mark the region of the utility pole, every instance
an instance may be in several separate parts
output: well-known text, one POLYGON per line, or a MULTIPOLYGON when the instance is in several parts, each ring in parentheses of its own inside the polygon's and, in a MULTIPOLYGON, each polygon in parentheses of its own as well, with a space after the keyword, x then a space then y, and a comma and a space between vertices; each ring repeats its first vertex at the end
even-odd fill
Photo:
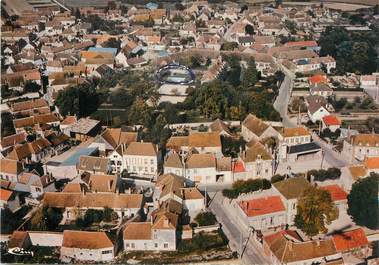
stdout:
POLYGON ((320 168, 321 168, 322 170, 323 166, 324 157, 325 153, 323 149, 321 152, 322 155, 320 168))
POLYGON ((204 200, 205 198, 205 210, 207 207, 207 185, 205 185, 205 195, 204 193, 205 197, 204 200))

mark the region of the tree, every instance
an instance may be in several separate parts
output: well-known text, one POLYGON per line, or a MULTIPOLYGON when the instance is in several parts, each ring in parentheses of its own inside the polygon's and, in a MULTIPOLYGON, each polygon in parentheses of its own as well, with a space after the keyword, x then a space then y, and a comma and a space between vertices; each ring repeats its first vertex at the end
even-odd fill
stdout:
POLYGON ((200 225, 198 226, 206 226, 213 225, 217 222, 216 218, 214 214, 210 212, 201 212, 195 217, 195 221, 200 225))
POLYGON ((254 27, 252 25, 248 24, 245 26, 245 33, 248 35, 253 35, 255 34, 254 29, 254 27))
POLYGON ((15 129, 13 123, 13 118, 10 112, 3 112, 5 113, 1 113, 1 136, 3 137, 11 135, 15 133, 15 129))
POLYGON ((300 229, 309 236, 314 236, 321 232, 326 234, 327 230, 326 225, 329 224, 338 217, 338 211, 332 200, 329 192, 316 187, 310 187, 304 191, 302 196, 298 200, 297 213, 295 217, 295 223, 296 227, 300 229))
POLYGON ((40 207, 34 214, 30 221, 31 227, 34 230, 39 230, 43 231, 50 230, 48 231, 54 230, 56 229, 63 217, 63 212, 61 209, 50 207, 40 207))
POLYGON ((119 39, 113 38, 111 38, 109 39, 101 45, 104 47, 109 48, 113 48, 120 49, 121 41, 119 39))
POLYGON ((278 174, 271 177, 271 183, 275 183, 283 180, 287 177, 284 175, 280 175, 278 174))
POLYGON ((312 175, 314 179, 314 181, 319 181, 332 180, 340 178, 341 174, 341 170, 338 168, 329 168, 326 170, 322 169, 318 170, 309 170, 307 174, 309 179, 312 175))
POLYGON ((144 124, 148 121, 150 114, 150 109, 149 107, 142 98, 139 97, 134 101, 132 106, 131 107, 128 117, 130 123, 133 124, 144 124))
POLYGON ((103 220, 107 222, 113 221, 112 220, 115 212, 113 211, 114 210, 108 207, 105 207, 103 211, 103 220))
POLYGON ((348 197, 348 214, 351 215, 354 221, 358 225, 362 225, 374 230, 379 228, 379 222, 378 218, 379 214, 378 199, 379 174, 375 173, 371 173, 369 177, 365 178, 359 180, 353 184, 352 189, 348 197))
POLYGON ((185 6, 179 2, 175 3, 175 6, 176 10, 183 11, 185 8, 185 6))
POLYGON ((246 70, 244 72, 242 78, 242 85, 245 89, 250 88, 255 85, 256 81, 257 83, 258 72, 256 68, 255 60, 253 59, 248 61, 248 65, 246 70))
POLYGON ((72 86, 67 89, 59 91, 57 98, 55 102, 59 109, 61 114, 65 115, 69 114, 75 114, 81 117, 89 116, 91 114, 96 111, 100 103, 100 96, 97 92, 93 83, 89 84, 85 83, 77 86, 72 86))
POLYGON ((245 181, 241 180, 235 181, 232 186, 232 189, 227 189, 223 190, 223 196, 224 196, 231 199, 237 198, 241 193, 248 193, 260 190, 264 190, 272 188, 271 187, 271 182, 266 179, 249 179, 245 181))
POLYGON ((37 82, 31 81, 27 81, 24 85, 23 93, 24 91, 24 93, 37 92, 41 89, 41 86, 36 83, 37 82))
POLYGON ((237 48, 238 48, 238 43, 236 42, 226 42, 221 45, 221 50, 227 50, 232 51, 237 48))

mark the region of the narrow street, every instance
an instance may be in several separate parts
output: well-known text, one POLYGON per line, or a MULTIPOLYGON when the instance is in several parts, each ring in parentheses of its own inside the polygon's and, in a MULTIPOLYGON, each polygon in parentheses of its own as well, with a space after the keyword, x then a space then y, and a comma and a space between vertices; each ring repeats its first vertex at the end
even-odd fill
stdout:
POLYGON ((289 118, 287 114, 289 101, 291 96, 293 79, 292 74, 288 73, 288 71, 284 71, 285 75, 285 77, 281 85, 279 90, 279 94, 276 99, 273 106, 279 113, 282 119, 282 122, 285 127, 294 127, 296 126, 289 118))
POLYGON ((251 264, 269 264, 269 262, 262 254, 261 250, 255 244, 252 239, 253 238, 248 239, 249 232, 246 228, 239 224, 235 217, 235 213, 233 213, 222 201, 223 197, 220 191, 216 193, 210 194, 210 197, 214 199, 211 202, 209 207, 216 216, 218 220, 222 225, 222 229, 225 234, 228 238, 230 247, 241 255, 242 249, 244 249, 242 257, 242 264, 250 265, 251 264))

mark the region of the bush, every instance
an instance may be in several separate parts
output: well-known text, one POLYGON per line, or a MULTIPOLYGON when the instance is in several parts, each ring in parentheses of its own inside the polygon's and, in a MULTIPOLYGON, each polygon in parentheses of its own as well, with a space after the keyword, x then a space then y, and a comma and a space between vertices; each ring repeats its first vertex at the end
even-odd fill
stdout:
POLYGON ((103 220, 107 222, 113 221, 112 220, 114 216, 113 215, 114 212, 113 209, 109 208, 110 207, 105 207, 103 213, 103 220))
POLYGON ((199 225, 200 226, 207 226, 216 224, 217 222, 216 218, 214 214, 210 212, 201 212, 203 213, 199 213, 195 218, 195 220, 199 225))
POLYGON ((102 221, 103 219, 103 211, 99 210, 92 209, 88 209, 85 213, 83 217, 78 217, 76 221, 76 225, 79 227, 87 227, 93 224, 94 223, 98 223, 102 221))
POLYGON ((201 250, 202 251, 206 251, 213 248, 219 248, 224 246, 228 244, 228 242, 227 238, 223 235, 221 229, 220 231, 219 229, 218 234, 206 234, 202 232, 198 234, 197 234, 190 240, 183 240, 179 243, 178 247, 178 251, 182 253, 188 253, 197 251, 201 250))
POLYGON ((308 174, 308 179, 310 182, 312 176, 314 177, 313 181, 324 181, 329 179, 333 180, 334 179, 338 179, 341 175, 341 170, 337 168, 330 168, 326 170, 322 169, 318 170, 312 170, 308 171, 307 176, 308 174))
POLYGON ((237 198, 239 194, 238 193, 236 190, 232 189, 224 189, 222 192, 223 196, 229 198, 229 199, 233 199, 237 198))
POLYGON ((266 179, 248 179, 250 180, 242 181, 244 180, 239 180, 233 183, 232 189, 227 189, 223 190, 223 195, 228 198, 232 199, 236 198, 242 193, 248 193, 260 190, 262 189, 263 190, 271 188, 271 182, 266 179))
POLYGON ((272 176, 271 181, 271 183, 274 183, 284 180, 286 176, 285 175, 281 175, 277 174, 277 175, 272 176))

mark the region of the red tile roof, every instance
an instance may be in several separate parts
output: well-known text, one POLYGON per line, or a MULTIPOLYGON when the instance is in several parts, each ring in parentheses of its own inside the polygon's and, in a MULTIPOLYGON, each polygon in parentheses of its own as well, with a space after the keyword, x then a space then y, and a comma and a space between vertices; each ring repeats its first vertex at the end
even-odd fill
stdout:
POLYGON ((379 169, 379 156, 377 157, 370 157, 366 158, 366 161, 365 159, 364 163, 367 169, 379 169))
POLYGON ((280 196, 269 196, 271 197, 266 197, 255 199, 254 199, 247 201, 242 201, 238 204, 248 217, 252 217, 262 215, 278 212, 286 210, 280 198, 280 196))
POLYGON ((233 172, 237 173, 244 172, 245 172, 245 168, 243 162, 241 161, 237 161, 236 163, 235 161, 233 168, 233 172))
POLYGON ((353 249, 359 248, 368 245, 368 240, 362 228, 358 228, 358 229, 345 232, 338 234, 333 235, 333 240, 335 247, 337 251, 347 251, 353 249))
POLYGON ((8 201, 10 198, 13 192, 9 190, 1 189, 0 191, 0 195, 1 201, 8 201))
POLYGON ((323 83, 327 83, 327 78, 323 75, 315 75, 313 76, 308 78, 309 83, 314 84, 323 83))
POLYGON ((323 119, 324 123, 328 126, 333 125, 340 125, 342 124, 340 119, 337 116, 333 115, 326 115, 328 116, 324 116, 323 119))
POLYGON ((346 200, 348 195, 342 188, 337 185, 330 185, 321 187, 320 188, 329 192, 331 196, 331 199, 334 201, 346 200))

